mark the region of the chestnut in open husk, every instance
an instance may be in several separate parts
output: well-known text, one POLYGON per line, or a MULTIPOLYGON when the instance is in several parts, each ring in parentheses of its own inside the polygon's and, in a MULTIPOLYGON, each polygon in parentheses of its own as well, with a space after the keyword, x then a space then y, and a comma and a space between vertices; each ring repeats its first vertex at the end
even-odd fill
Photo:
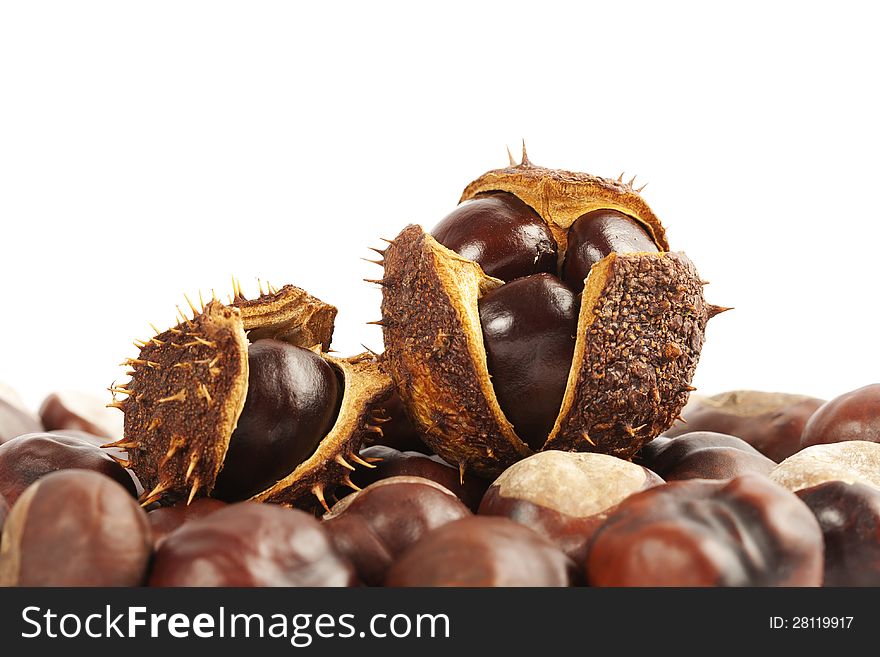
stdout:
POLYGON ((540 449, 604 452, 627 460, 645 443, 670 427, 687 400, 708 319, 725 309, 704 302, 703 284, 691 262, 683 254, 669 252, 664 228, 631 183, 535 166, 524 155, 521 164, 484 174, 465 189, 461 199, 464 218, 446 219, 430 234, 417 225, 408 226, 381 252, 384 257, 382 316, 386 365, 411 418, 424 439, 442 458, 487 477, 495 477, 506 467, 540 449), (470 248, 475 243, 522 249, 512 261, 537 264, 547 252, 557 252, 557 267, 564 265, 570 285, 558 279, 558 268, 520 266, 505 275, 522 278, 509 282, 486 274, 496 270, 491 248, 470 248), (481 213, 479 204, 512 197, 532 210, 509 221, 513 236, 498 237, 497 212, 481 213), (518 240, 521 225, 535 224, 538 217, 556 244, 544 245, 545 239, 518 240), (507 286, 530 286, 543 291, 529 295, 505 294, 507 286), (457 230, 470 233, 451 239, 448 223, 454 221, 457 230), (509 297, 496 305, 494 297, 509 297), (578 281, 579 271, 590 273, 578 281))
POLYGON ((823 541, 821 529, 810 509, 793 494, 761 475, 747 474, 729 481, 691 480, 668 483, 634 495, 621 503, 594 535, 586 562, 588 583, 594 586, 821 586, 823 570, 823 541))
POLYGON ((229 306, 213 299, 178 324, 145 342, 137 359, 129 359, 131 382, 112 389, 128 397, 113 404, 125 412, 125 438, 107 446, 128 449, 130 465, 147 489, 140 499, 144 507, 156 502, 166 505, 214 494, 228 501, 251 500, 313 507, 316 500, 328 509, 323 492, 349 480, 356 463, 369 465, 357 455, 362 442, 382 430, 374 406, 391 393, 391 382, 369 353, 346 359, 327 356, 336 309, 290 285, 248 301, 238 288, 229 306))
POLYGON ((18 498, 7 519, 0 545, 0 586, 139 586, 143 584, 152 551, 149 526, 146 515, 129 492, 112 479, 94 471, 73 469, 50 473, 33 484, 18 498))

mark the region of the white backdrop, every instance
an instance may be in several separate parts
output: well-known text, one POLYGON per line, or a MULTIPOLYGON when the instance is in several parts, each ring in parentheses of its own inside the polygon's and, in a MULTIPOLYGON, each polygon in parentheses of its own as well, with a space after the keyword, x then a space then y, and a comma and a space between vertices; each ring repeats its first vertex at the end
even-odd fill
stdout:
POLYGON ((880 379, 877 329, 880 151, 877 16, 867 3, 739 2, 724 10, 711 3, 583 2, 383 3, 38 1, 0 3, 0 271, 3 287, 0 332, 0 381, 14 385, 34 407, 52 389, 74 388, 99 394, 124 371, 116 363, 136 352, 130 340, 150 337, 149 321, 167 328, 185 293, 228 292, 233 273, 255 292, 256 279, 291 282, 340 307, 334 347, 343 354, 381 348, 381 332, 364 322, 378 318, 379 292, 361 280, 379 272, 359 259, 411 221, 430 227, 454 206, 463 187, 483 171, 502 166, 524 137, 533 162, 616 177, 623 170, 650 184, 643 195, 665 223, 673 249, 687 251, 706 280, 708 300, 737 309, 712 321, 695 384, 706 394, 742 387, 830 396, 880 379))

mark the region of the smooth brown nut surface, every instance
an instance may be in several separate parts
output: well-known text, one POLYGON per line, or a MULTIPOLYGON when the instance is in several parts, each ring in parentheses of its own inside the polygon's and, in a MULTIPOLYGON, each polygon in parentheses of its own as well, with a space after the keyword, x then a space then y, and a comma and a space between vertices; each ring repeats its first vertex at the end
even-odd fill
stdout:
POLYGON ((0 491, 10 504, 14 504, 27 487, 44 476, 58 470, 75 469, 90 470, 104 474, 114 480, 127 490, 132 497, 137 497, 136 485, 128 472, 108 454, 93 444, 67 435, 44 433, 34 433, 21 436, 0 445, 0 491))
POLYGON ((0 556, 0 586, 140 586, 145 578, 152 549, 149 526, 146 515, 129 493, 113 480, 99 473, 85 470, 65 470, 47 475, 28 488, 12 508, 4 528, 0 556))
POLYGON ((839 481, 833 481, 800 490, 796 494, 813 511, 822 529, 825 546, 825 586, 880 586, 880 490, 858 483, 850 484, 839 481))
POLYGON ((469 509, 452 493, 435 482, 420 477, 398 476, 381 480, 341 500, 324 517, 324 527, 329 533, 337 550, 352 561, 360 578, 365 584, 375 586, 381 585, 390 566, 401 554, 431 530, 449 522, 472 515, 469 509))
POLYGON ((41 406, 39 413, 46 431, 65 430, 82 431, 105 439, 104 443, 119 440, 123 435, 123 424, 121 415, 116 411, 106 407, 106 401, 98 397, 80 391, 63 391, 53 393, 46 397, 41 406))
POLYGON ((693 396, 680 414, 687 423, 676 424, 663 434, 672 437, 696 431, 709 431, 733 435, 747 442, 773 461, 779 462, 801 449, 801 436, 810 417, 825 401, 804 395, 746 390, 736 390, 708 397, 693 396))
POLYGON ((880 384, 872 384, 841 395, 825 403, 814 413, 805 426, 800 445, 806 447, 819 444, 849 441, 868 441, 880 443, 880 384))
POLYGON ((562 278, 575 294, 580 294, 592 266, 611 253, 657 252, 658 248, 641 224, 624 213, 609 208, 588 212, 574 221, 568 231, 568 243, 562 270, 562 278))
POLYGON ((19 406, 11 399, 0 398, 0 445, 23 434, 39 432, 43 431, 43 427, 39 419, 35 417, 19 406))
POLYGON ((715 432, 699 431, 680 435, 674 438, 657 438, 643 448, 639 455, 639 462, 649 468, 668 481, 700 478, 709 479, 731 479, 746 473, 768 474, 777 464, 744 441, 734 436, 715 432))
POLYGON ((545 451, 529 457, 511 466, 490 485, 478 509, 481 515, 505 516, 530 528, 548 538, 576 562, 582 563, 591 537, 615 506, 634 493, 663 483, 662 479, 646 468, 614 457, 596 453, 578 453, 555 451, 545 451))
POLYGON ((383 445, 375 445, 361 450, 360 455, 365 461, 373 460, 373 468, 363 467, 351 473, 351 480, 358 486, 365 487, 377 481, 396 476, 408 476, 423 477, 439 484, 452 492, 470 509, 475 512, 490 482, 467 472, 462 472, 436 455, 429 455, 414 451, 399 451, 383 445))
POLYGON ((463 587, 568 586, 572 580, 574 563, 547 539, 518 523, 503 517, 472 516, 446 524, 431 532, 407 551, 389 570, 385 585, 392 587, 463 587))
POLYGON ((540 272, 554 272, 557 264, 557 244, 547 225, 533 209, 514 195, 506 192, 498 192, 462 202, 431 231, 432 236, 441 244, 462 256, 479 264, 486 275, 507 281, 540 272))
POLYGON ((845 441, 847 442, 814 445, 806 448, 783 461, 768 474, 771 479, 792 491, 796 491, 830 481, 842 481, 846 483, 861 483, 880 489, 880 444, 866 441, 845 441))
POLYGON ((270 504, 242 502, 186 523, 167 537, 156 552, 149 581, 150 586, 174 587, 189 586, 203 587, 318 586, 353 586, 356 582, 353 566, 335 551, 328 535, 318 520, 305 512, 270 504))
POLYGON ((479 312, 489 372, 494 390, 505 416, 512 423, 517 436, 534 450, 539 450, 547 440, 559 412, 571 367, 577 329, 577 307, 573 292, 554 275, 542 273, 515 280, 488 293, 479 300, 479 312))
POLYGON ((187 522, 210 514, 227 506, 225 502, 210 498, 200 498, 187 505, 185 502, 180 502, 172 506, 156 508, 147 514, 150 524, 153 543, 156 548, 160 545, 169 534, 187 522))
POLYGON ((309 350, 279 341, 266 339, 257 341, 248 347, 248 383, 246 400, 236 428, 231 437, 224 464, 217 478, 213 496, 228 501, 243 500, 263 491, 292 471, 312 454, 334 423, 338 408, 339 386, 336 374, 326 360, 309 350))
POLYGON ((702 480, 674 482, 636 494, 624 501, 595 534, 587 560, 587 580, 592 586, 818 586, 822 584, 823 564, 822 532, 813 514, 795 495, 760 475, 748 474, 726 482, 702 480))

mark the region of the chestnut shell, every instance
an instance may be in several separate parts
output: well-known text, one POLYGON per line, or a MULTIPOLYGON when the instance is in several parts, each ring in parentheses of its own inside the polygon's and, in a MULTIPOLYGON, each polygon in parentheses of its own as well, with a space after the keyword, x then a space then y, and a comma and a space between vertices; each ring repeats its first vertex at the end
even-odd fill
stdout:
POLYGON ((113 404, 125 412, 125 438, 107 446, 128 448, 131 466, 147 490, 140 498, 144 507, 155 502, 166 505, 211 494, 228 449, 231 437, 244 406, 248 384, 247 339, 277 338, 299 347, 311 348, 336 370, 340 380, 341 404, 334 424, 311 455, 275 483, 254 495, 251 500, 314 508, 316 500, 327 509, 324 491, 339 482, 346 483, 361 444, 381 431, 374 415, 375 405, 390 394, 391 382, 370 353, 344 359, 331 357, 321 351, 330 341, 335 309, 290 285, 248 301, 238 292, 229 307, 215 299, 207 303, 201 312, 147 341, 137 359, 128 359, 132 378, 123 390, 128 397, 113 404))
MULTIPOLYGON (((522 164, 487 173, 466 188, 461 200, 496 191, 511 192, 530 206, 546 221, 563 254, 568 227, 580 216, 595 209, 617 209, 639 222, 654 240, 659 252, 610 254, 594 266, 586 282, 579 315, 575 350, 559 415, 542 449, 602 452, 628 459, 646 442, 670 427, 688 398, 708 319, 724 309, 704 302, 702 284, 693 264, 682 253, 669 253, 664 228, 638 193, 628 184, 599 177, 533 166, 524 156, 522 164)), ((532 453, 503 413, 490 380, 478 312, 478 299, 504 282, 485 275, 479 265, 447 249, 417 225, 407 226, 384 251, 382 318, 386 366, 411 417, 426 443, 446 460, 486 477, 496 477, 504 468, 532 453)))

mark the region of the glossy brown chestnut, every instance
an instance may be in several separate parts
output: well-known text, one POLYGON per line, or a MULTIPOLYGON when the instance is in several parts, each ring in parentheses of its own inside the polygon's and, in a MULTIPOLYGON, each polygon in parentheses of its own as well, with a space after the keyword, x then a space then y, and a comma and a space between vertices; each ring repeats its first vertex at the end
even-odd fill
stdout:
POLYGON ((848 441, 867 441, 880 443, 880 384, 873 384, 843 394, 825 403, 811 416, 804 429, 800 446, 807 447, 818 444, 848 441))
POLYGON ((675 425, 663 434, 672 437, 695 431, 709 431, 733 435, 747 442, 773 461, 779 462, 801 449, 801 436, 809 418, 823 404, 824 400, 802 395, 745 390, 726 392, 709 397, 692 396, 680 415, 687 421, 675 425))
POLYGON ((798 491, 797 495, 813 511, 822 529, 825 545, 825 586, 880 586, 880 490, 860 483, 850 484, 839 481, 832 481, 798 491))
POLYGON ((39 420, 17 404, 11 399, 0 398, 0 445, 23 434, 43 431, 43 427, 39 420))
POLYGON ((658 248, 640 223, 620 211, 608 209, 590 211, 576 219, 568 229, 568 244, 562 270, 562 277, 565 282, 576 294, 580 294, 592 266, 611 253, 657 252, 658 248))
POLYGON ((479 311, 492 385, 504 414, 513 425, 516 434, 534 450, 540 449, 546 441, 558 414, 571 367, 577 329, 577 308, 572 291, 552 274, 541 273, 515 280, 488 293, 479 300, 479 311))
POLYGON ((0 492, 6 497, 8 504, 14 504, 27 487, 48 474, 59 470, 74 469, 90 470, 104 474, 118 483, 133 497, 137 497, 136 486, 128 471, 97 446, 67 435, 44 433, 34 433, 21 436, 0 445, 0 492))
POLYGON ((86 393, 74 391, 55 392, 46 397, 40 408, 39 414, 46 431, 65 430, 80 431, 103 438, 104 444, 121 439, 123 435, 123 425, 121 417, 115 410, 107 408, 105 400, 86 393))
POLYGON ((324 518, 324 527, 329 533, 337 550, 352 561, 362 582, 372 586, 381 585, 390 566, 398 557, 430 531, 449 522, 472 515, 456 496, 435 482, 420 477, 397 476, 379 481, 339 501, 324 518))
POLYGON ((429 455, 413 451, 399 451, 383 445, 377 445, 361 450, 360 455, 364 460, 372 461, 373 468, 359 468, 351 474, 351 480, 358 486, 365 487, 377 481, 396 476, 408 476, 423 477, 439 484, 452 492, 470 509, 475 512, 490 482, 467 472, 462 472, 436 455, 429 455))
POLYGON ((509 467, 488 489, 479 507, 480 515, 505 516, 530 528, 548 538, 577 563, 583 563, 591 536, 617 505, 632 494, 663 483, 661 478, 646 468, 618 458, 598 453, 575 453, 552 450, 535 454, 509 467))
POLYGON ((351 586, 357 583, 352 565, 337 553, 321 523, 308 513, 271 504, 241 502, 186 523, 168 536, 156 552, 149 580, 149 586, 166 587, 206 587, 351 586))
POLYGON ((534 210, 512 193, 496 192, 463 202, 435 226, 431 233, 439 243, 469 260, 476 261, 487 275, 507 281, 541 272, 556 272, 558 246, 548 226, 534 210))
POLYGON ((236 501, 246 499, 266 489, 287 475, 312 454, 334 423, 340 399, 338 377, 327 361, 311 351, 280 341, 267 339, 254 342, 248 349, 248 383, 246 400, 213 492, 214 497, 228 501, 236 501))
POLYGON ((184 501, 171 506, 158 508, 147 513, 150 524, 153 543, 156 548, 162 543, 169 534, 187 522, 203 517, 227 506, 225 502, 210 498, 200 498, 187 505, 184 501))
POLYGON ((490 587, 538 586, 547 587, 559 587, 571 585, 574 574, 574 562, 547 539, 518 523, 503 517, 473 516, 448 523, 429 533, 413 546, 390 568, 384 585, 392 587, 490 587))
POLYGON ((587 559, 587 580, 592 586, 819 586, 823 581, 823 543, 821 530, 810 509, 793 494, 760 475, 748 474, 729 481, 690 480, 669 483, 632 496, 623 502, 595 534, 587 559))
POLYGON ((675 438, 659 437, 649 443, 640 451, 638 461, 668 481, 700 478, 711 479, 731 479, 750 472, 766 475, 777 465, 746 442, 734 436, 715 432, 699 431, 683 434, 675 438))
POLYGON ((149 527, 146 515, 129 493, 113 480, 96 472, 84 470, 65 470, 47 475, 29 487, 13 506, 6 523, 0 548, 0 586, 140 586, 144 581, 152 549, 149 527))
MULTIPOLYGON (((84 431, 72 429, 66 429, 64 430, 53 430, 44 432, 53 435, 57 435, 77 439, 102 449, 102 451, 119 463, 126 463, 129 459, 129 455, 126 449, 107 444, 107 438, 84 431)), ((133 470, 126 466, 126 471, 132 479, 138 496, 144 491, 143 487, 139 479, 133 470)))

